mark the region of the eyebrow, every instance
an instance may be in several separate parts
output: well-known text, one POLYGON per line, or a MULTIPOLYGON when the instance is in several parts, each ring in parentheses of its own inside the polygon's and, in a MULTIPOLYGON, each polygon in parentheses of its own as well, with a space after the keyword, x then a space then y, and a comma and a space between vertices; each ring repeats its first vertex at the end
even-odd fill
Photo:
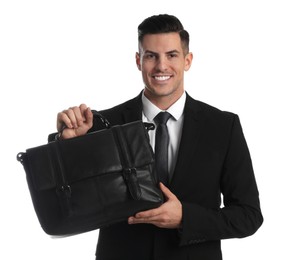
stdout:
MULTIPOLYGON (((151 54, 158 55, 158 53, 153 51, 147 50, 143 53, 147 54, 150 53, 151 54)), ((177 50, 173 50, 166 52, 166 54, 179 53, 181 53, 177 50)))

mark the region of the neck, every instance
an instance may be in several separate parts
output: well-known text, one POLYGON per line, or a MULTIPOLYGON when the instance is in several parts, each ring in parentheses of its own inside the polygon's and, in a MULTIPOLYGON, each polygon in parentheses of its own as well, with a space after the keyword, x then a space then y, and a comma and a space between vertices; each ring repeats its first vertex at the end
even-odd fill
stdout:
POLYGON ((149 91, 145 88, 144 93, 145 96, 156 106, 160 109, 162 110, 166 110, 170 108, 182 95, 184 91, 178 93, 166 95, 155 95, 149 91))

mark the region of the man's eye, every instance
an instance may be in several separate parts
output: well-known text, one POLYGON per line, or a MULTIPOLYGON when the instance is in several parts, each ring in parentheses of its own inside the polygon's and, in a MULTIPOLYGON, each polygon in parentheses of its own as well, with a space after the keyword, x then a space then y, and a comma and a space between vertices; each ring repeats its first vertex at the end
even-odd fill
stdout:
POLYGON ((172 53, 168 55, 170 59, 171 58, 174 58, 178 56, 176 53, 172 53))
POLYGON ((146 57, 144 58, 149 59, 154 59, 156 56, 152 54, 148 54, 144 56, 146 57))

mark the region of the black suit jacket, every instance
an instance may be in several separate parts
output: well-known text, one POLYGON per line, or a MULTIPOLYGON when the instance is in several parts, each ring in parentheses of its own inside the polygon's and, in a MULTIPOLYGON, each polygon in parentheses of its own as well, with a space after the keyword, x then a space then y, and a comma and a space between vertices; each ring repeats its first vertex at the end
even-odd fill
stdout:
MULTIPOLYGON (((259 228, 263 221, 259 201, 259 196, 248 148, 241 127, 238 116, 232 113, 224 112, 199 101, 194 100, 187 93, 184 115, 184 123, 178 157, 173 177, 169 187, 182 203, 183 212, 182 229, 163 229, 147 224, 129 225, 125 222, 100 229, 96 255, 98 260, 183 260, 193 259, 200 260, 218 260, 222 259, 220 240, 230 238, 240 238, 251 235, 259 228), (223 197, 224 207, 221 208, 221 193, 223 197)), ((141 95, 113 108, 101 112, 113 124, 121 124, 142 119, 142 104, 141 95)), ((92 130, 97 130, 99 123, 95 121, 92 130)))

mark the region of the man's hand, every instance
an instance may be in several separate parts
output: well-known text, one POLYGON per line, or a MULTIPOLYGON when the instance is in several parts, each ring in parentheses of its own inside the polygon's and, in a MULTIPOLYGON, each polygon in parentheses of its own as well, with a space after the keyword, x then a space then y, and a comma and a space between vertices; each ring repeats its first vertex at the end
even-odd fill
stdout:
POLYGON ((57 130, 60 134, 61 132, 61 137, 65 139, 83 135, 87 133, 88 130, 92 127, 93 123, 93 115, 90 109, 85 104, 81 104, 78 108, 78 106, 72 107, 57 114, 57 130))
POLYGON ((128 218, 128 224, 136 224, 143 223, 152 224, 158 227, 163 228, 167 228, 171 229, 180 227, 182 218, 182 204, 177 198, 167 187, 160 183, 160 187, 165 196, 167 201, 158 208, 137 213, 136 215, 128 218))

